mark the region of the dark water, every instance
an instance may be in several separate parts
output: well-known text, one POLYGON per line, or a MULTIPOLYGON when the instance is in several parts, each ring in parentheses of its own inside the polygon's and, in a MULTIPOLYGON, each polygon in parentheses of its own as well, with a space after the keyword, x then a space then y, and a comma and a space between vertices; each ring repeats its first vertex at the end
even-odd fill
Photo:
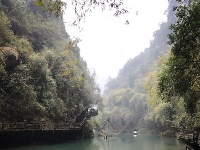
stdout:
POLYGON ((5 149, 8 150, 185 150, 185 144, 180 142, 174 138, 161 137, 153 135, 137 135, 139 136, 135 137, 132 135, 128 134, 117 137, 112 137, 107 140, 99 138, 95 138, 90 140, 86 140, 71 142, 64 143, 60 144, 56 144, 39 146, 28 146, 13 148, 5 149))

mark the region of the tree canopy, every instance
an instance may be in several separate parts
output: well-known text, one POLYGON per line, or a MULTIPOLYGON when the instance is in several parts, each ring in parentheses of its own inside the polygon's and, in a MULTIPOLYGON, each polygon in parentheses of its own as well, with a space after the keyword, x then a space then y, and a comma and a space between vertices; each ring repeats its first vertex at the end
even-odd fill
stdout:
POLYGON ((176 96, 183 98, 188 112, 193 113, 197 112, 197 105, 200 100, 200 52, 199 48, 200 32, 200 25, 199 21, 200 11, 200 1, 193 1, 186 5, 181 5, 175 8, 177 12, 176 14, 177 20, 175 24, 171 26, 172 32, 169 36, 170 41, 169 42, 172 46, 171 51, 171 55, 167 63, 166 69, 162 72, 159 83, 159 89, 162 97, 166 99, 170 99, 176 96))
POLYGON ((49 16, 47 12, 43 12, 39 9, 30 1, 27 3, 23 3, 23 1, 7 0, 0 0, 0 17, 1 21, 0 26, 0 120, 5 121, 40 120, 42 119, 54 121, 69 121, 86 108, 93 104, 97 104, 101 99, 99 89, 95 82, 95 76, 92 76, 87 67, 87 63, 80 57, 80 51, 76 43, 74 43, 66 32, 64 27, 64 23, 61 18, 57 18, 53 16, 49 16))
POLYGON ((42 10, 47 12, 51 15, 52 14, 56 16, 57 17, 62 16, 62 15, 66 8, 67 10, 68 8, 68 6, 73 7, 74 13, 76 14, 76 18, 73 23, 74 25, 84 19, 88 12, 94 11, 93 10, 98 7, 102 10, 102 11, 106 9, 114 10, 114 16, 119 16, 123 14, 128 13, 128 10, 123 7, 123 0, 82 0, 41 0, 34 0, 35 5, 42 9, 42 10))

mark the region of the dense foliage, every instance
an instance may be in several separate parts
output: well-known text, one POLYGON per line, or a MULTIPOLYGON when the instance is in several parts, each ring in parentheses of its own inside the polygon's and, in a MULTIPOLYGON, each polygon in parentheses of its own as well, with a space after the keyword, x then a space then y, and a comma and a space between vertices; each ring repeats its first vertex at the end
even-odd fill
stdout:
MULTIPOLYGON (((151 42, 151 46, 145 50, 140 54, 134 58, 129 60, 119 72, 118 76, 116 78, 112 79, 108 82, 106 86, 106 90, 104 94, 103 103, 105 106, 103 113, 99 115, 98 119, 102 122, 104 120, 108 117, 110 117, 112 123, 113 121, 117 127, 122 128, 125 124, 127 127, 127 129, 134 129, 139 126, 144 126, 144 118, 146 114, 150 111, 149 105, 150 101, 149 102, 150 97, 144 86, 147 81, 147 78, 151 78, 148 80, 152 82, 157 78, 149 77, 147 73, 157 69, 155 63, 158 58, 165 53, 168 48, 167 41, 168 40, 167 36, 170 32, 169 28, 171 23, 175 20, 174 14, 172 10, 174 3, 170 3, 168 10, 168 21, 160 25, 160 29, 154 33, 154 38, 151 42)), ((150 85, 149 83, 146 85, 150 85)))
POLYGON ((169 35, 170 41, 169 41, 172 46, 171 51, 171 55, 166 65, 167 65, 166 69, 162 73, 160 78, 159 87, 160 92, 162 97, 169 100, 176 96, 183 99, 185 103, 186 111, 193 114, 198 111, 198 104, 200 101, 200 51, 199 47, 200 33, 200 25, 199 21, 200 13, 200 1, 195 1, 188 5, 182 5, 176 8, 177 13, 176 14, 178 18, 176 22, 171 28, 173 33, 169 35))
POLYGON ((151 42, 151 46, 142 53, 134 58, 128 61, 115 79, 112 79, 108 82, 103 101, 105 105, 105 111, 99 116, 99 120, 101 121, 108 117, 117 125, 121 124, 121 126, 130 124, 127 129, 135 128, 137 127, 146 131, 149 130, 157 132, 163 132, 167 130, 171 130, 188 129, 188 127, 195 127, 199 126, 199 112, 200 84, 199 77, 200 71, 199 60, 200 56, 199 45, 199 17, 200 1, 193 1, 186 4, 182 2, 178 4, 176 1, 169 1, 168 16, 168 20, 166 23, 162 23, 159 30, 154 33, 154 38, 151 42), (167 44, 168 40, 171 46, 167 44), (174 13, 176 13, 176 18, 174 14, 174 13))
POLYGON ((0 120, 11 121, 34 120, 40 120, 42 119, 56 121, 68 121, 72 119, 84 109, 92 104, 98 103, 100 100, 99 90, 94 80, 95 77, 88 71, 86 62, 80 57, 79 50, 76 43, 71 40, 69 36, 65 31, 64 24, 61 18, 49 17, 49 14, 40 10, 29 1, 25 4, 23 1, 7 0, 1 0, 0 3, 0 82, 0 120))
POLYGON ((150 112, 145 116, 144 120, 146 124, 146 128, 151 128, 156 127, 162 131, 169 130, 186 130, 191 127, 199 127, 199 89, 199 72, 200 74, 199 59, 198 34, 199 26, 198 20, 200 7, 199 2, 200 1, 192 2, 186 4, 181 2, 179 6, 174 7, 176 14, 177 19, 175 23, 171 27, 172 32, 169 36, 169 44, 171 44, 170 51, 161 58, 157 64, 156 70, 149 72, 148 79, 145 86, 149 96, 149 104, 150 112))

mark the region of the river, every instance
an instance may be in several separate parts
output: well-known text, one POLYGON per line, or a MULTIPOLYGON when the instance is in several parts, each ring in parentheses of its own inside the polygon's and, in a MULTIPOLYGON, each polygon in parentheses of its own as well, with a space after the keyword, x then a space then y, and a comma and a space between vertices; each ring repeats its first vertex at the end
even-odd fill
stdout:
POLYGON ((161 137, 154 135, 139 135, 135 138, 134 135, 127 134, 116 137, 112 137, 108 139, 96 138, 88 140, 75 141, 59 144, 39 145, 27 146, 11 148, 7 148, 4 150, 184 150, 185 148, 185 144, 181 142, 180 142, 174 138, 165 137, 161 137))

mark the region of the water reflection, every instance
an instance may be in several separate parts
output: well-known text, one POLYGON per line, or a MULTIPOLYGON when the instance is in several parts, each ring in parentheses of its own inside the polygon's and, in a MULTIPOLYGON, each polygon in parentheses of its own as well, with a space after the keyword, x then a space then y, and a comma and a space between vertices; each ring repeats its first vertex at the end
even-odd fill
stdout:
POLYGON ((97 138, 89 140, 86 140, 71 142, 60 144, 49 145, 37 146, 30 146, 14 148, 6 149, 7 150, 181 150, 185 149, 185 144, 181 143, 174 138, 170 138, 155 136, 141 135, 135 136, 132 134, 125 134, 127 135, 122 135, 118 137, 113 137, 106 139, 101 138, 97 138))

